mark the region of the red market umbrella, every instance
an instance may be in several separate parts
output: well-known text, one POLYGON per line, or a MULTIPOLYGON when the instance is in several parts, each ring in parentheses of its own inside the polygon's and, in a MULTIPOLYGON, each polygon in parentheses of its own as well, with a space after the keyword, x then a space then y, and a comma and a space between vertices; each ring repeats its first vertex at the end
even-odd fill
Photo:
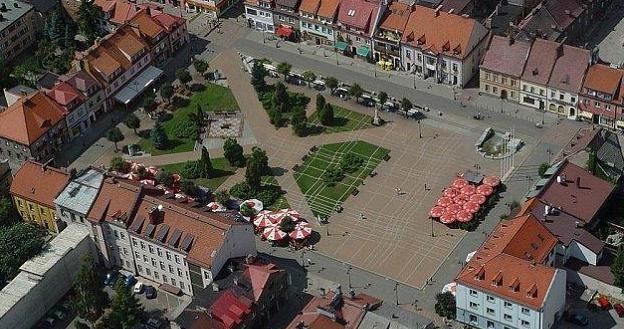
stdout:
POLYGON ((265 239, 272 241, 276 241, 284 239, 287 235, 286 233, 279 229, 279 225, 272 225, 265 228, 262 235, 265 239))
POLYGON ((483 195, 479 194, 475 194, 471 196, 470 197, 469 201, 474 202, 480 205, 484 203, 485 203, 486 199, 487 198, 483 195))
POLYGON ((273 223, 280 223, 284 218, 288 216, 288 215, 282 212, 276 211, 278 212, 272 212, 268 215, 270 219, 271 219, 273 223))
POLYGON ((470 222, 468 221, 472 220, 472 214, 464 210, 460 211, 456 214, 456 216, 457 220, 460 222, 470 222))
POLYGON ((472 195, 476 193, 476 188, 474 186, 470 185, 467 186, 461 189, 461 193, 465 195, 472 195))
POLYGON ((440 206, 434 206, 431 210, 430 212, 430 216, 435 218, 439 218, 444 212, 445 210, 445 208, 440 206))
POLYGON ((467 180, 463 178, 456 178, 452 184, 453 187, 458 189, 462 189, 464 187, 468 186, 468 184, 469 184, 467 180))
POLYGON ((465 204, 464 203, 463 209, 468 212, 473 214, 477 212, 480 208, 480 206, 479 204, 475 202, 470 201, 465 204))
POLYGON ((301 226, 297 225, 293 231, 289 233, 289 236, 294 239, 304 239, 310 236, 312 232, 312 228, 308 225, 305 225, 301 226))
POLYGON ((455 220, 455 215, 449 212, 444 212, 440 218, 440 222, 444 224, 449 224, 453 223, 456 219, 455 220))
POLYGON ((500 178, 499 178, 496 176, 488 176, 483 179, 483 184, 488 185, 494 187, 498 186, 500 183, 500 178))
POLYGON ((452 204, 453 202, 451 198, 447 197, 442 197, 438 199, 437 204, 439 206, 446 207, 452 204))
POLYGON ((449 187, 444 190, 443 195, 445 197, 453 198, 459 194, 459 190, 452 187, 449 187))
POLYGON ((298 211, 289 208, 283 209, 282 209, 277 212, 285 214, 291 217, 293 221, 296 221, 300 219, 300 214, 298 211))
POLYGON ((479 185, 481 186, 477 187, 477 193, 482 195, 487 196, 491 195, 493 193, 493 189, 491 186, 487 185, 483 184, 485 185, 479 185))
POLYGON ((447 212, 454 214, 462 210, 462 206, 461 206, 457 204, 451 204, 446 208, 447 212))
POLYGON ((260 211, 255 217, 253 221, 254 225, 260 228, 262 228, 274 225, 274 222, 273 222, 271 217, 269 216, 273 213, 269 211, 260 211))
POLYGON ((453 199, 454 203, 458 205, 462 206, 468 201, 464 198, 460 198, 459 196, 453 199))

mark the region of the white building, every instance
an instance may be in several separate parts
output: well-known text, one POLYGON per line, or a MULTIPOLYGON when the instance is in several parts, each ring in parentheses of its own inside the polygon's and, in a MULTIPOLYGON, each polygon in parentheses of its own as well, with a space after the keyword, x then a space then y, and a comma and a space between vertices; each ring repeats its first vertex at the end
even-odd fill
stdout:
POLYGON ((402 59, 403 67, 422 79, 432 78, 436 82, 461 87, 468 83, 478 70, 478 65, 485 51, 489 37, 489 32, 485 27, 474 19, 417 5, 410 16, 401 39, 402 59))
POLYGON ((577 106, 585 74, 591 62, 591 51, 566 45, 561 45, 559 49, 558 57, 551 74, 548 86, 548 105, 547 109, 551 112, 565 116, 570 119, 576 119, 579 112, 577 106))
POLYGON ((263 0, 246 0, 245 3, 245 17, 247 18, 249 26, 259 31, 268 32, 273 33, 275 30, 272 9, 274 6, 274 2, 270 0, 267 1, 263 0))
POLYGON ((456 294, 457 321, 479 328, 496 329, 549 329, 563 314, 565 305, 566 287, 566 271, 552 267, 555 257, 555 247, 558 241, 532 214, 520 216, 501 223, 484 243, 456 278, 457 287, 456 294))

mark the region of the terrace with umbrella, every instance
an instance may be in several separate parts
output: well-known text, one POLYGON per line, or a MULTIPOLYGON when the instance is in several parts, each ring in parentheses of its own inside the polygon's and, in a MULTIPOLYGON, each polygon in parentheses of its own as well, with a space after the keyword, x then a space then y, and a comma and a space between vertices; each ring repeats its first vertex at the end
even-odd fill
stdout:
POLYGON ((262 210, 252 217, 251 221, 255 227, 255 231, 261 236, 262 240, 270 241, 274 244, 289 244, 297 249, 305 245, 314 232, 308 222, 301 218, 300 213, 292 209, 281 209, 277 211, 262 210))

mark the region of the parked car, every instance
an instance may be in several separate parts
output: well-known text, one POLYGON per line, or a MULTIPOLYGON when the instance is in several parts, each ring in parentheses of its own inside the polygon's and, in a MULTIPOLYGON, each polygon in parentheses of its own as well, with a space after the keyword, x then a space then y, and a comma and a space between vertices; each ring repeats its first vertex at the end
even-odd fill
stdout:
POLYGON ((60 309, 58 309, 53 312, 54 317, 59 320, 63 320, 66 316, 66 313, 60 309))
POLYGON ((399 109, 399 105, 397 102, 391 101, 385 101, 387 102, 382 105, 382 110, 389 112, 395 112, 399 109))
POLYGON ((334 95, 338 97, 342 100, 345 101, 351 98, 348 90, 346 88, 340 87, 338 88, 336 88, 334 92, 334 95))
POLYGON ((578 313, 571 313, 568 319, 570 322, 580 326, 587 326, 589 322, 587 317, 585 315, 578 313))
POLYGON ((376 102, 375 101, 371 96, 367 94, 363 94, 358 100, 358 103, 365 106, 370 107, 374 107, 376 102))
POLYGON ((145 291, 145 295, 147 299, 153 299, 157 297, 156 289, 152 286, 147 285, 144 289, 145 291))
POLYGON ((124 283, 126 287, 130 287, 134 285, 137 281, 135 277, 132 275, 130 275, 125 278, 124 283))
POLYGON ((142 282, 138 282, 134 285, 133 292, 136 294, 141 294, 143 292, 144 288, 144 284, 142 282))
POLYGON ((118 273, 114 271, 107 273, 104 282, 105 285, 114 285, 118 277, 118 273))
POLYGON ((146 322, 145 324, 146 328, 151 329, 158 329, 162 328, 164 322, 159 319, 155 318, 149 318, 146 322))
POLYGON ((624 307, 623 305, 618 303, 613 306, 616 312, 620 318, 624 317, 624 307))
POLYGON ((46 325, 50 325, 48 326, 53 327, 56 325, 57 321, 55 318, 49 316, 45 318, 42 323, 46 325))

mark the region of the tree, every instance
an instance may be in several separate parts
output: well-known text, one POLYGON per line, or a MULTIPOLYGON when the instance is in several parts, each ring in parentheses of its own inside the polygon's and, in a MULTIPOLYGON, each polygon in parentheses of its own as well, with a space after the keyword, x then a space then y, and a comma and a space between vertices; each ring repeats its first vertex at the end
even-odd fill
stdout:
POLYGON ((283 113, 286 112, 290 112, 290 99, 285 85, 278 81, 275 85, 275 90, 273 96, 271 100, 273 108, 283 113))
POLYGON ((156 96, 153 91, 149 90, 151 91, 147 91, 143 97, 141 104, 141 105, 145 111, 145 112, 149 113, 153 111, 156 106, 155 98, 156 96))
POLYGON ((362 87, 359 84, 355 83, 350 87, 349 92, 352 96, 356 98, 356 101, 359 101, 359 99, 362 95, 364 91, 362 87))
POLYGON ((321 113, 321 117, 320 118, 321 124, 322 124, 326 126, 331 126, 334 122, 335 119, 334 114, 333 106, 331 104, 327 103, 326 103, 321 113))
POLYGON ((167 148, 169 144, 169 140, 166 132, 160 123, 157 121, 155 125, 151 131, 150 132, 150 138, 154 147, 161 150, 167 148))
POLYGON ((10 198, 11 197, 0 197, 0 226, 6 226, 14 223, 16 218, 17 212, 10 198))
POLYGON ((131 168, 131 164, 120 157, 115 157, 111 159, 110 166, 111 170, 123 173, 127 173, 129 172, 131 168))
POLYGON ((209 64, 203 60, 199 59, 195 59, 197 60, 194 60, 193 64, 196 71, 203 76, 206 71, 208 70, 209 66, 209 64))
POLYGON ((588 158, 586 167, 589 172, 593 174, 591 175, 596 175, 597 167, 597 159, 596 155, 594 151, 590 151, 588 154, 588 158))
POLYGON ((215 198, 214 196, 215 201, 223 205, 226 205, 230 199, 230 195, 227 190, 220 190, 215 193, 215 198))
POLYGON ((302 137, 306 135, 307 131, 307 120, 305 112, 302 108, 298 108, 292 116, 290 121, 292 126, 293 131, 297 136, 302 137))
POLYGON ((163 169, 160 169, 155 176, 156 181, 160 184, 170 187, 173 185, 173 179, 172 174, 167 171, 163 169))
POLYGON ((189 195, 187 196, 195 197, 198 193, 198 189, 199 189, 195 183, 191 180, 182 180, 180 183, 180 188, 184 194, 189 195))
POLYGON ((265 151, 262 149, 256 146, 255 145, 252 149, 252 154, 251 156, 258 165, 259 169, 260 172, 262 176, 270 175, 271 173, 271 169, 268 164, 268 156, 267 156, 265 151))
POLYGON ((329 88, 332 95, 338 86, 338 81, 336 78, 332 77, 328 77, 325 79, 325 83, 328 89, 329 88))
POLYGON ((436 298, 435 311, 439 316, 444 317, 448 319, 455 319, 456 315, 456 303, 455 296, 450 292, 446 292, 442 293, 437 293, 436 298))
POLYGON ((379 93, 378 98, 380 102, 380 106, 381 104, 382 106, 387 102, 388 98, 389 98, 387 93, 382 91, 382 92, 379 93))
POLYGON ((128 128, 133 129, 134 133, 137 134, 137 130, 140 126, 141 121, 140 120, 134 113, 130 113, 126 119, 125 122, 125 124, 128 128))
POLYGON ((286 216, 280 223, 279 226, 280 230, 281 230, 286 233, 289 233, 295 230, 295 224, 293 220, 290 216, 286 216))
POLYGON ((113 322, 120 325, 120 328, 127 329, 133 328, 140 323, 143 317, 143 308, 136 297, 133 294, 129 287, 126 287, 122 280, 118 280, 114 288, 115 294, 112 300, 110 317, 113 322))
POLYGON ((268 73, 261 61, 256 60, 252 68, 251 77, 251 83, 255 90, 258 92, 264 89, 266 86, 265 78, 268 74, 268 73))
POLYGON ((316 80, 316 75, 314 72, 310 71, 305 71, 302 76, 303 76, 303 79, 307 82, 308 86, 309 87, 310 87, 312 82, 316 80))
POLYGON ((316 111, 322 111, 326 103, 326 101, 324 97, 319 92, 316 97, 316 111))
POLYGON ((205 120, 204 113, 200 105, 198 103, 195 113, 189 113, 188 116, 189 119, 193 124, 196 128, 196 137, 199 142, 201 131, 201 127, 203 127, 205 120))
POLYGON ((94 261, 90 255, 86 255, 80 269, 73 281, 73 286, 74 294, 71 301, 72 306, 81 318, 87 319, 93 322, 101 315, 104 308, 108 302, 108 298, 103 289, 102 283, 95 268, 94 261))
POLYGON ((0 57, 0 89, 2 89, 9 88, 12 84, 12 66, 8 65, 7 64, 4 59, 0 57))
POLYGON ((19 272, 19 268, 24 262, 38 254, 42 251, 45 244, 44 236, 45 232, 40 228, 24 222, 18 222, 12 225, 4 227, 0 227, 0 290, 9 281, 13 279, 19 272))
POLYGON ((286 81, 291 71, 292 67, 292 65, 288 63, 284 62, 280 63, 279 63, 276 68, 278 73, 282 74, 284 77, 284 81, 286 81))
POLYGON ((538 175, 542 178, 544 178, 545 177, 545 173, 549 168, 550 167, 548 163, 541 163, 538 168, 538 175))
POLYGON ((203 146, 201 151, 201 155, 198 165, 199 163, 199 171, 200 177, 205 178, 211 178, 214 174, 214 170, 210 157, 209 153, 205 146, 203 146))
POLYGON ((236 139, 231 138, 227 138, 224 143, 223 148, 224 152, 224 156, 227 160, 230 165, 236 167, 243 167, 245 164, 245 159, 243 149, 241 145, 239 145, 236 139))
POLYGON ((78 12, 78 17, 77 21, 79 28, 80 33, 87 39, 90 44, 93 43, 98 36, 98 22, 102 14, 100 7, 94 5, 92 1, 85 0, 80 2, 80 6, 78 12))
POLYGON ((163 100, 164 99, 168 102, 166 103, 170 103, 170 100, 174 93, 174 89, 172 85, 168 82, 161 85, 159 92, 163 100))
POLYGON ((611 271, 614 276, 614 285, 624 289, 624 244, 620 244, 618 248, 616 256, 611 266, 611 271))
POLYGON ((48 20, 46 21, 44 33, 47 38, 57 47, 63 47, 62 42, 65 35, 65 25, 59 8, 52 13, 52 14, 48 20))
POLYGON ((411 109, 413 105, 411 101, 408 99, 404 97, 401 101, 401 108, 404 112, 408 113, 406 112, 411 109))
POLYGON ((113 127, 107 132, 106 136, 108 140, 114 143, 115 148, 115 152, 118 152, 118 147, 117 143, 123 140, 124 136, 119 128, 115 127, 113 127))
POLYGON ((273 108, 268 111, 270 122, 277 128, 282 127, 284 123, 284 121, 281 110, 279 109, 273 108))
POLYGON ((240 206, 240 212, 243 216, 247 217, 251 217, 255 216, 256 212, 254 208, 250 207, 247 203, 245 203, 240 206))
POLYGON ((181 69, 183 68, 176 70, 175 75, 178 80, 187 88, 187 84, 192 81, 192 78, 188 70, 186 69, 181 69))

